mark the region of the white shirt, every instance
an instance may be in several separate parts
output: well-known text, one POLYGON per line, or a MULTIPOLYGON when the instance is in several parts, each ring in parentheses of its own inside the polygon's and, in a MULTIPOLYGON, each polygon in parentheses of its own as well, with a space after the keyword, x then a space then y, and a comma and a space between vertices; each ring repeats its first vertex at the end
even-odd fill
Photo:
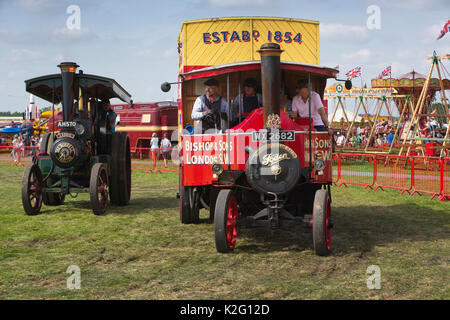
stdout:
MULTIPOLYGON (((192 109, 191 118, 194 120, 201 120, 203 117, 203 112, 207 110, 208 110, 208 108, 204 102, 203 95, 198 97, 197 98, 192 109)), ((224 98, 222 97, 220 110, 223 114, 228 112, 228 104, 224 98)), ((220 98, 216 97, 215 101, 220 98)))
POLYGON ((162 139, 161 143, 161 147, 164 148, 169 148, 171 147, 171 143, 169 139, 167 138, 163 138, 165 139, 162 139))
POLYGON ((159 139, 156 137, 155 137, 151 139, 151 148, 152 150, 157 149, 158 149, 158 145, 159 139))
MULTIPOLYGON (((311 117, 313 120, 313 126, 323 126, 324 124, 320 115, 318 112, 319 109, 323 108, 323 106, 320 95, 312 90, 311 93, 311 117)), ((300 95, 296 95, 292 101, 292 110, 297 112, 299 117, 305 118, 309 118, 309 98, 304 102, 300 95)))

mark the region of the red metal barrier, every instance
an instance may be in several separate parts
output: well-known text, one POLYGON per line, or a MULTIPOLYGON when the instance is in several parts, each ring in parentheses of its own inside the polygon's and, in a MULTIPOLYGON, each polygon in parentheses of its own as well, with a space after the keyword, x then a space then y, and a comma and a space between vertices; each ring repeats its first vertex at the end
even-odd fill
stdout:
POLYGON ((442 194, 440 198, 440 200, 450 200, 450 157, 447 157, 443 159, 442 164, 442 194))
POLYGON ((343 153, 339 154, 333 154, 333 162, 334 166, 333 181, 339 187, 343 185, 358 185, 375 190, 387 188, 401 190, 401 194, 408 192, 411 196, 416 193, 420 195, 424 193, 431 194, 433 199, 439 195, 439 200, 450 200, 450 158, 445 158, 421 156, 404 156, 388 155, 354 154, 343 153))
MULTIPOLYGON (((148 151, 149 155, 151 155, 151 160, 152 160, 150 169, 146 164, 144 168, 138 168, 136 165, 140 162, 134 162, 132 170, 138 170, 145 171, 145 173, 152 172, 152 173, 171 172, 178 172, 177 168, 168 168, 174 166, 173 160, 169 160, 171 158, 170 156, 173 150, 177 150, 177 148, 159 148, 155 149, 147 148, 134 148, 131 152, 138 152, 142 155, 144 153, 148 151), (168 159, 168 167, 164 167, 157 165, 161 163, 160 159, 161 159, 163 151, 169 151, 168 159), (169 166, 169 161, 173 162, 169 166)), ((145 164, 144 162, 141 164, 145 164)))
POLYGON ((402 190, 401 195, 405 192, 409 193, 413 186, 412 183, 413 179, 411 167, 412 167, 412 162, 411 157, 391 155, 375 155, 375 162, 377 170, 375 178, 376 182, 376 186, 375 190, 386 188, 402 190))
POLYGON ((333 174, 332 183, 336 185, 340 179, 340 174, 341 170, 340 168, 341 164, 340 161, 340 157, 338 154, 334 153, 332 155, 332 163, 333 171, 332 176, 333 174))
POLYGON ((429 157, 417 156, 412 158, 413 162, 413 167, 412 171, 413 175, 413 191, 411 194, 411 196, 416 193, 420 195, 423 193, 433 194, 432 195, 431 199, 441 195, 443 190, 443 166, 442 159, 438 157, 429 157))
POLYGON ((5 161, 2 163, 6 164, 10 164, 13 166, 26 166, 23 162, 23 158, 25 157, 29 157, 34 156, 38 154, 39 146, 22 146, 18 147, 12 146, 2 146, 2 148, 8 148, 10 151, 11 157, 11 161, 5 161))
POLYGON ((340 183, 338 187, 342 186, 351 185, 355 185, 364 186, 364 189, 373 187, 375 183, 376 171, 376 164, 374 161, 374 156, 369 154, 340 154, 340 165, 338 168, 338 174, 340 178, 340 183))

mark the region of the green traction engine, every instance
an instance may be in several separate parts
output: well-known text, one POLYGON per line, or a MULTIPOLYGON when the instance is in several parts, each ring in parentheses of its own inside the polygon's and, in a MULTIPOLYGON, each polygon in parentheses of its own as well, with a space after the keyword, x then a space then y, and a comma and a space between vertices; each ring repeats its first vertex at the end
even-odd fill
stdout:
POLYGON ((26 81, 26 91, 54 104, 62 103, 62 114, 56 114, 49 121, 49 133, 43 135, 38 156, 33 158, 33 163, 25 168, 22 184, 22 203, 27 215, 37 215, 40 211, 42 204, 53 206, 62 205, 67 194, 75 198, 78 193, 89 193, 93 212, 97 215, 104 215, 109 201, 114 205, 123 206, 129 204, 131 189, 131 163, 129 138, 127 132, 115 132, 116 116, 108 101, 114 97, 132 105, 131 95, 112 79, 94 75, 84 74, 81 70, 77 73, 78 64, 70 62, 64 62, 59 65, 61 73, 38 77, 26 81))

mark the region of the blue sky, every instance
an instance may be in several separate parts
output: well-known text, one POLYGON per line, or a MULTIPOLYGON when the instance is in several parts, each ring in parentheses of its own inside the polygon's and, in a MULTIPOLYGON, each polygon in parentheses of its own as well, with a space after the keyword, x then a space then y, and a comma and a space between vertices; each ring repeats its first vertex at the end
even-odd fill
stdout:
MULTIPOLYGON (((426 74, 430 62, 424 59, 435 50, 440 54, 450 53, 450 33, 440 40, 436 39, 445 22, 450 18, 450 0, 362 0, 358 1, 278 0, 193 0, 181 1, 175 0, 157 1, 131 0, 125 1, 87 0, 0 0, 0 66, 2 76, 0 80, 0 111, 23 111, 28 103, 29 96, 24 89, 24 80, 41 75, 58 72, 56 65, 62 61, 76 61, 86 73, 105 75, 114 78, 132 94, 134 101, 155 101, 175 98, 176 90, 172 90, 168 95, 159 90, 160 82, 177 79, 177 39, 182 21, 204 18, 234 16, 278 16, 316 20, 320 22, 321 45, 321 65, 333 67, 339 64, 342 78, 345 72, 361 64, 363 71, 363 78, 370 86, 370 80, 378 75, 385 66, 392 65, 393 76, 404 74, 413 69, 426 74), (66 27, 67 7, 74 4, 81 8, 81 30, 69 31, 66 27), (369 30, 365 24, 369 16, 366 11, 371 4, 380 7, 381 29, 369 30)), ((43 107, 49 104, 37 98, 37 106, 43 107)), ((360 85, 359 78, 355 84, 360 85)), ((446 62, 449 71, 450 65, 446 62)))

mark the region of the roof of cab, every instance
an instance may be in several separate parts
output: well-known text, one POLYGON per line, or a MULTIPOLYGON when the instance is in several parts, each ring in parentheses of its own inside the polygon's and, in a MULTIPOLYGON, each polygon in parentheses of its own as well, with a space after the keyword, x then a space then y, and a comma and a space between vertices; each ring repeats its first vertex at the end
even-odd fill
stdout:
MULTIPOLYGON (((76 73, 74 81, 74 92, 78 92, 80 86, 86 95, 104 100, 108 99, 117 98, 127 103, 131 103, 131 95, 113 79, 95 75, 76 73)), ((62 96, 62 83, 61 74, 51 74, 30 79, 25 81, 26 87, 26 91, 47 101, 57 104, 61 102, 62 96)))

